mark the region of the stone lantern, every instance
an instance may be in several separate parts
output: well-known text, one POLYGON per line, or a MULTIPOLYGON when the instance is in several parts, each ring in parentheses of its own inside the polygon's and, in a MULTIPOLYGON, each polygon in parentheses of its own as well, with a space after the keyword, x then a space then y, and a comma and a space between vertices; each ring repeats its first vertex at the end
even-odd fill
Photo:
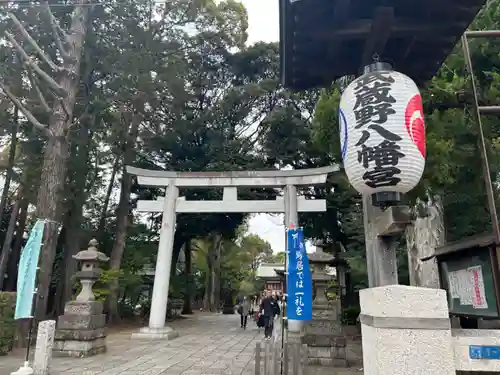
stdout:
MULTIPOLYGON (((324 245, 320 242, 316 242, 316 252, 308 254, 312 277, 315 296, 313 303, 313 320, 314 318, 315 307, 318 313, 324 308, 331 310, 332 305, 328 300, 326 296, 328 285, 333 279, 333 275, 329 273, 328 267, 334 264, 336 257, 323 251, 324 245)), ((331 311, 327 313, 331 316, 331 311)))
POLYGON ((89 242, 88 248, 78 253, 72 257, 81 264, 81 269, 74 275, 81 285, 81 290, 75 300, 66 303, 63 315, 58 318, 57 327, 53 351, 54 355, 72 357, 86 357, 105 352, 106 350, 106 328, 105 330, 106 317, 103 313, 103 303, 100 301, 96 301, 92 289, 93 285, 99 278, 101 271, 98 263, 107 261, 109 258, 105 255, 97 250, 97 241, 94 239, 89 242))
POLYGON ((77 302, 85 302, 94 301, 95 297, 92 290, 93 285, 99 278, 101 274, 101 270, 99 267, 99 263, 108 261, 110 259, 105 255, 97 250, 97 240, 93 239, 89 242, 89 246, 87 250, 83 250, 72 257, 74 259, 81 263, 81 270, 75 274, 75 278, 80 282, 82 287, 80 292, 76 299, 77 302))
POLYGON ((328 364, 333 363, 332 341, 341 334, 341 326, 339 318, 340 310, 340 300, 328 301, 326 294, 328 285, 333 279, 333 275, 329 271, 329 266, 333 266, 336 260, 334 255, 328 254, 323 251, 324 244, 320 242, 316 244, 316 252, 308 254, 309 262, 311 270, 314 292, 315 296, 313 302, 312 311, 313 319, 307 327, 302 341, 309 346, 309 358, 310 362, 315 363, 328 364))

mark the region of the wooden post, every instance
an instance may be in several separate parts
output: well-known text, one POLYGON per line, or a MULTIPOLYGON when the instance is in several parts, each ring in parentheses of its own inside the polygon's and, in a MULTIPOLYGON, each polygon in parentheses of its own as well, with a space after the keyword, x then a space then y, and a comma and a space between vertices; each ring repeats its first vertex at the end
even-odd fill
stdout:
POLYGON ((264 358, 264 375, 269 375, 269 365, 270 347, 269 342, 266 342, 264 346, 265 347, 264 358))
POLYGON ((261 370, 260 372, 261 366, 261 344, 259 341, 257 344, 256 342, 255 357, 255 375, 261 375, 261 370))
POLYGON ((276 349, 274 341, 273 342, 269 344, 270 348, 270 358, 269 375, 276 375, 275 372, 277 358, 276 353, 276 349))
POLYGON ((274 352, 275 354, 274 366, 273 371, 274 372, 273 375, 280 375, 281 368, 282 354, 281 339, 279 342, 275 342, 274 344, 275 348, 274 352))
POLYGON ((288 375, 289 370, 289 352, 288 347, 289 347, 288 343, 285 342, 283 348, 283 365, 282 367, 283 371, 282 375, 288 375))

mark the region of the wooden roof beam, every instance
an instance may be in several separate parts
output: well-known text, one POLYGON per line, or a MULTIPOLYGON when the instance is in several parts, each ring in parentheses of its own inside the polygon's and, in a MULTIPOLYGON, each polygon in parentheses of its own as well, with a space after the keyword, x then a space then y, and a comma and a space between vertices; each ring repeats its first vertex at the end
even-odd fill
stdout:
MULTIPOLYGON (((348 22, 349 18, 349 11, 351 0, 334 0, 334 4, 333 8, 334 10, 333 15, 329 21, 328 19, 328 24, 331 24, 341 26, 348 22)), ((342 43, 340 38, 332 38, 329 42, 329 56, 332 56, 336 54, 342 43)), ((293 33, 293 49, 296 50, 300 49, 301 42, 296 43, 300 37, 302 33, 298 32, 295 25, 295 29, 293 33)), ((299 16, 296 16, 295 21, 296 25, 298 24, 304 21, 303 17, 299 16)), ((296 64, 292 62, 290 65, 293 71, 296 71, 296 64)), ((292 80, 296 83, 296 78, 292 80)), ((309 22, 310 20, 305 21, 309 22)))
POLYGON ((361 61, 362 67, 369 64, 372 61, 374 54, 382 55, 391 34, 392 26, 393 28, 395 22, 394 9, 393 7, 377 7, 374 12, 374 16, 369 35, 365 42, 361 61))
MULTIPOLYGON (((334 77, 331 72, 331 68, 325 63, 325 65, 321 65, 315 66, 314 71, 301 70, 297 70, 297 74, 299 74, 305 80, 315 80, 332 81, 340 77, 334 77)), ((413 77, 411 78, 417 81, 424 77, 428 79, 432 77, 438 69, 431 66, 422 66, 419 71, 418 77, 411 76, 413 77)), ((393 68, 404 73, 409 69, 414 71, 417 67, 413 65, 401 68, 398 65, 393 68)), ((350 74, 358 74, 355 70, 350 74)))
POLYGON ((476 15, 477 9, 473 6, 469 6, 458 4, 455 0, 443 1, 428 0, 423 5, 427 10, 433 14, 455 15, 457 17, 463 16, 467 17, 472 14, 476 15))
MULTIPOLYGON (((428 34, 434 38, 452 38, 454 42, 457 38, 453 29, 464 30, 468 25, 461 22, 457 22, 452 24, 426 23, 416 22, 412 20, 400 18, 396 18, 393 23, 392 34, 398 37, 408 37, 417 34, 428 34)), ((371 19, 350 20, 348 24, 341 28, 332 29, 330 25, 328 28, 323 29, 316 27, 316 28, 303 31, 301 30, 296 30, 297 35, 306 34, 310 37, 320 39, 331 39, 336 38, 344 40, 363 38, 371 32, 373 20, 371 19)))

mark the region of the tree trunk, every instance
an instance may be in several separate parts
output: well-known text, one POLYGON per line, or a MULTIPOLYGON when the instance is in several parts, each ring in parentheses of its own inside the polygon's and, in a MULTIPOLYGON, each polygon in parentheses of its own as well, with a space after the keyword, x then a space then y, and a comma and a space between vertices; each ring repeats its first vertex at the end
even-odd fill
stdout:
POLYGON ((172 261, 171 269, 176 269, 177 264, 179 257, 180 252, 184 245, 187 240, 183 233, 180 231, 176 230, 174 237, 174 239, 172 261))
POLYGON ((206 255, 207 267, 207 272, 205 276, 205 291, 203 299, 203 309, 206 311, 211 311, 211 303, 212 289, 213 289, 212 285, 213 267, 214 263, 213 258, 213 246, 211 241, 211 245, 206 255))
POLYGON ((40 268, 38 276, 38 284, 39 290, 35 316, 39 321, 44 320, 47 312, 47 299, 50 287, 52 271, 56 253, 57 242, 60 225, 62 194, 66 179, 68 152, 69 154, 68 133, 72 120, 75 101, 79 86, 80 72, 80 65, 84 42, 86 35, 90 6, 78 6, 86 3, 86 0, 78 0, 71 17, 71 24, 67 37, 69 58, 65 59, 58 83, 67 95, 63 99, 55 101, 48 129, 50 135, 45 149, 40 182, 36 207, 36 217, 47 220, 40 259, 40 268))
POLYGON ((17 197, 13 207, 2 249, 2 251, 0 254, 0 290, 3 290, 5 281, 6 272, 8 264, 12 246, 12 242, 16 225, 21 202, 23 195, 23 185, 20 185, 18 191, 17 197))
POLYGON ((220 296, 221 286, 221 263, 222 249, 223 245, 222 236, 220 236, 220 239, 217 244, 215 255, 214 278, 214 303, 216 311, 220 308, 220 304, 221 300, 220 296))
POLYGON ((54 315, 60 316, 65 304, 71 299, 73 290, 73 277, 77 270, 77 263, 73 258, 81 249, 81 227, 83 220, 83 206, 85 202, 85 198, 84 194, 77 194, 81 196, 75 198, 75 204, 77 201, 81 205, 73 207, 69 217, 67 230, 65 231, 64 260, 61 264, 64 264, 62 279, 58 286, 61 288, 55 303, 56 310, 54 315))
POLYGON ((6 286, 6 290, 11 292, 16 291, 17 284, 18 266, 24 242, 24 233, 27 219, 29 202, 24 196, 23 198, 20 207, 19 213, 18 226, 15 237, 14 242, 12 249, 11 256, 9 257, 8 272, 9 277, 8 277, 6 286))
POLYGON ((77 263, 73 258, 81 249, 82 244, 81 240, 83 217, 83 207, 87 198, 86 189, 86 181, 89 171, 90 144, 92 140, 92 136, 89 129, 95 120, 95 116, 91 116, 90 118, 86 118, 82 121, 83 125, 81 131, 78 135, 79 139, 74 151, 76 158, 75 169, 72 174, 73 178, 72 188, 71 190, 73 194, 67 216, 66 230, 64 232, 63 259, 61 263, 62 278, 61 282, 57 284, 56 296, 54 306, 55 310, 53 316, 58 316, 62 313, 65 303, 71 299, 73 288, 73 284, 72 279, 77 270, 77 263))
MULTIPOLYGON (((120 197, 117 209, 116 220, 117 220, 116 229, 116 238, 111 252, 109 265, 111 270, 119 270, 121 265, 126 242, 127 229, 129 224, 131 208, 130 201, 130 197, 132 186, 132 176, 126 172, 126 166, 134 162, 135 154, 135 145, 138 134, 139 126, 142 119, 142 106, 140 111, 134 113, 125 142, 125 149, 123 157, 122 173, 120 197)), ((110 286, 110 293, 107 300, 107 308, 109 323, 119 319, 118 306, 118 278, 110 286)))
POLYGON ((111 194, 112 194, 115 180, 117 171, 120 163, 120 157, 116 157, 115 162, 114 162, 110 179, 105 198, 102 208, 98 226, 97 234, 97 238, 100 244, 102 244, 104 239, 106 226, 106 221, 107 215, 111 194))
POLYGON ((12 124, 11 135, 11 141, 9 151, 7 167, 5 179, 2 194, 0 200, 0 222, 2 222, 4 213, 5 207, 7 200, 13 173, 13 169, 15 161, 16 150, 17 146, 18 117, 18 113, 17 107, 14 107, 14 123, 12 124))
POLYGON ((207 256, 207 271, 205 279, 205 292, 203 298, 203 309, 206 311, 211 311, 210 299, 211 291, 212 287, 211 286, 212 267, 210 254, 208 255, 207 256))
POLYGON ((217 311, 219 307, 216 303, 217 271, 217 265, 220 258, 220 249, 222 237, 220 234, 214 234, 209 256, 210 258, 210 279, 209 302, 209 310, 213 312, 217 311))
POLYGON ((184 299, 184 303, 182 313, 187 315, 193 313, 191 303, 193 296, 193 286, 194 288, 192 277, 192 267, 191 240, 187 240, 184 247, 185 257, 185 267, 184 272, 186 289, 185 290, 184 299))
POLYGON ((407 241, 410 282, 413 286, 432 288, 440 288, 440 284, 437 261, 435 257, 425 261, 420 259, 432 256, 436 248, 445 244, 444 212, 441 198, 438 196, 429 196, 426 202, 418 200, 415 208, 416 218, 406 231, 406 237, 407 241))

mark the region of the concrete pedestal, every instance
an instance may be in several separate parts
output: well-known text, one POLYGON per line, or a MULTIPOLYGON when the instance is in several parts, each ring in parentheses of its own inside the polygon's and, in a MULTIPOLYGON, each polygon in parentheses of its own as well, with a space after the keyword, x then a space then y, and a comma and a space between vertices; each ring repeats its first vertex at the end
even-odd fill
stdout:
POLYGON ((455 368, 459 374, 463 372, 468 375, 473 372, 477 372, 482 375, 496 374, 500 374, 500 361, 489 359, 471 359, 471 351, 475 347, 484 347, 497 349, 500 345, 500 330, 474 329, 452 329, 452 333, 455 352, 455 368))
POLYGON ((95 301, 83 302, 73 301, 67 303, 65 307, 65 314, 59 317, 58 321, 53 350, 54 356, 79 357, 87 357, 106 352, 106 337, 107 335, 105 325, 106 321, 106 317, 103 313, 103 307, 102 302, 95 301))
POLYGON ((455 375, 454 351, 452 341, 446 294, 445 290, 421 288, 398 285, 380 287, 367 289, 360 291, 361 316, 363 343, 363 366, 365 375, 455 375))
POLYGON ((147 327, 141 328, 139 332, 133 333, 131 339, 157 340, 170 340, 178 337, 179 333, 171 328, 164 326, 166 327, 156 329, 147 327))
POLYGON ((16 371, 11 373, 10 375, 32 375, 34 372, 32 368, 30 367, 28 362, 25 362, 23 366, 21 367, 16 371))

